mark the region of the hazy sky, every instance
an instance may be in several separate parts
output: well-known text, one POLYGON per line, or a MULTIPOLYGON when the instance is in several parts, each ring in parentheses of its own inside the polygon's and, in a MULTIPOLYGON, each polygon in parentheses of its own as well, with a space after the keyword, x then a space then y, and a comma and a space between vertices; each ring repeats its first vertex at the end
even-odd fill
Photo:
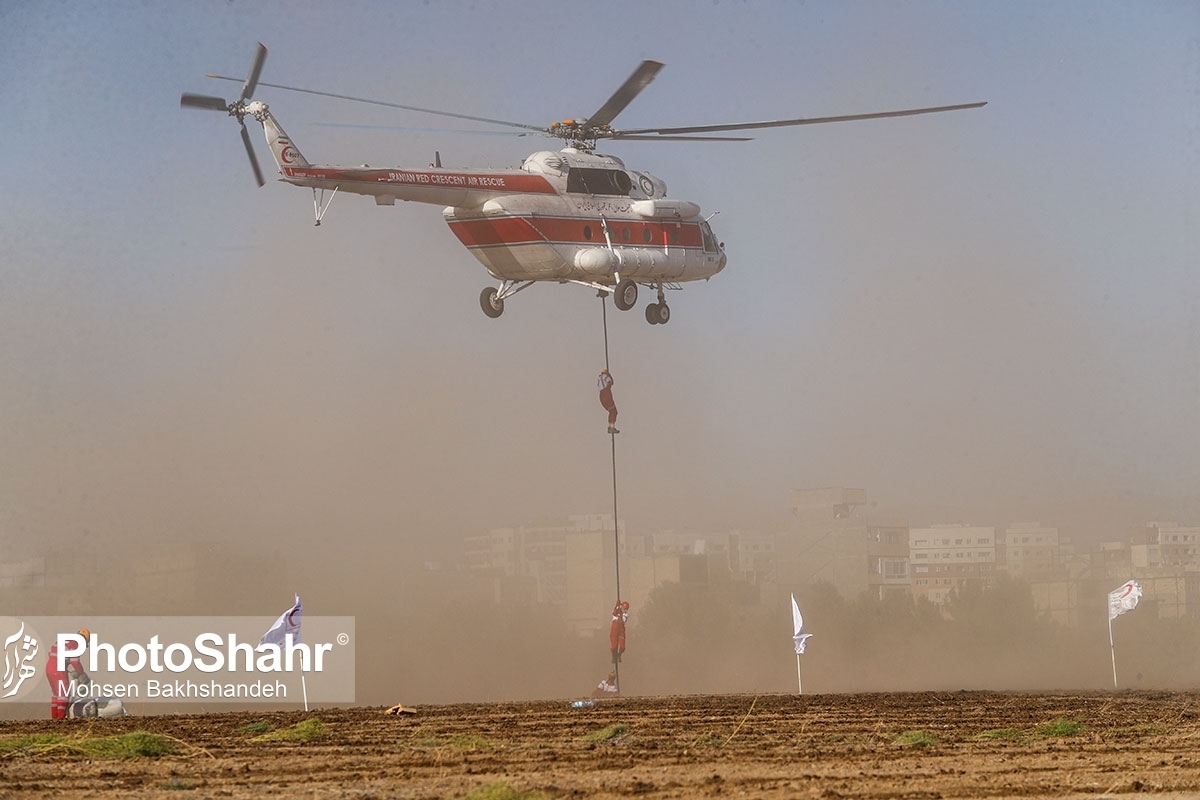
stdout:
MULTIPOLYGON (((437 537, 434 553, 453 552, 463 532, 611 509, 608 437, 594 387, 603 352, 599 301, 582 287, 537 286, 511 299, 501 320, 486 319, 476 299, 491 278, 445 227, 438 208, 340 196, 316 229, 309 192, 278 183, 258 124, 250 129, 269 184, 256 189, 232 119, 178 107, 181 91, 236 96, 237 85, 205 79, 204 72, 244 76, 258 40, 270 48, 262 80, 539 124, 593 112, 645 57, 666 62, 656 81, 617 119, 618 128, 854 113, 986 100, 986 109, 922 117, 766 131, 744 144, 613 143, 601 148, 665 179, 672 195, 699 202, 728 250, 729 266, 711 281, 671 294, 672 323, 651 328, 638 310, 608 313, 619 422, 620 510, 633 529, 753 525, 785 511, 789 487, 863 486, 886 513, 925 522, 1039 519, 1047 523, 1179 515, 1200 506, 1200 233, 1200 6, 1195 3, 893 2, 518 3, 0 2, 0 534, 15 557, 58 535, 183 535, 209 541, 291 541, 371 553, 437 537)), ((438 119, 260 88, 264 99, 310 161, 423 167, 438 149, 446 166, 513 166, 554 140, 331 128, 317 122, 438 126, 438 119)))

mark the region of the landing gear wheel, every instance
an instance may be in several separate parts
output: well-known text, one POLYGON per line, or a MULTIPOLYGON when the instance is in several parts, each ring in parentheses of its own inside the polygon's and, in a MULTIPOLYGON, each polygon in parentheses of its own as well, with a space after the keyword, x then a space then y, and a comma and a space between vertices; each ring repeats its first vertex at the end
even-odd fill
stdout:
POLYGON ((664 301, 657 303, 652 303, 647 306, 645 313, 647 322, 653 325, 658 324, 666 324, 670 319, 670 309, 664 301))
POLYGON ((622 311, 628 311, 636 305, 638 292, 637 284, 632 279, 625 279, 618 283, 614 295, 614 303, 617 308, 622 311))
POLYGON ((497 318, 501 316, 504 310, 504 300, 498 297, 498 290, 494 287, 487 287, 482 292, 480 296, 480 303, 483 311, 489 318, 497 318))

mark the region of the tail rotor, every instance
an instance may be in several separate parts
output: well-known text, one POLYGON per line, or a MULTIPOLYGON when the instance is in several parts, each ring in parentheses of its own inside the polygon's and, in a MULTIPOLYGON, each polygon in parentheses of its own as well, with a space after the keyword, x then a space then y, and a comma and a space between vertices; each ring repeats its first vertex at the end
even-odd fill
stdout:
POLYGON ((181 107, 208 110, 223 111, 236 118, 241 128, 241 137, 258 185, 262 186, 265 182, 244 121, 246 114, 253 116, 255 109, 251 107, 250 101, 257 86, 268 50, 263 44, 259 43, 250 70, 244 83, 239 100, 228 104, 223 98, 189 93, 183 93, 181 97, 181 107))

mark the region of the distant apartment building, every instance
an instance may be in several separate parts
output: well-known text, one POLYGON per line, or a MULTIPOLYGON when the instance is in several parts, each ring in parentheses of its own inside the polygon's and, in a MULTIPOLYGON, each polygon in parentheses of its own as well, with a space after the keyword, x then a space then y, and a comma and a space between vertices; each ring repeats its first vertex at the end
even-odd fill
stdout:
POLYGON ((682 564, 680 580, 687 582, 708 583, 734 580, 752 584, 758 584, 773 580, 775 568, 775 535, 743 531, 711 532, 666 530, 647 534, 641 538, 642 543, 641 554, 648 557, 676 556, 682 564))
POLYGON ((776 536, 774 559, 776 580, 781 585, 802 585, 822 582, 831 583, 843 597, 852 598, 866 592, 878 598, 889 592, 909 592, 908 528, 904 522, 874 519, 863 511, 868 503, 865 489, 829 487, 816 489, 796 489, 789 492, 789 503, 793 516, 792 528, 776 536))
POLYGON ((996 532, 994 527, 959 524, 947 524, 909 529, 909 554, 912 572, 912 590, 914 597, 927 599, 937 605, 943 605, 953 591, 971 582, 980 582, 986 587, 994 583, 997 558, 996 532))
POLYGON ((776 578, 775 563, 775 535, 756 532, 733 531, 728 534, 729 540, 729 567, 734 578, 753 584, 774 583, 776 578))
MULTIPOLYGON (((655 553, 651 537, 627 535, 624 520, 619 523, 615 536, 612 515, 571 515, 565 522, 494 529, 464 539, 464 563, 477 580, 489 583, 491 602, 513 605, 547 604, 559 608, 567 624, 580 635, 597 636, 609 628, 611 608, 618 595, 631 603, 632 627, 654 588, 664 582, 681 580, 681 565, 686 557, 677 552, 655 553), (620 554, 618 575, 618 544, 620 554)), ((670 550, 681 550, 685 547, 677 541, 670 550)))
POLYGON ((566 622, 580 635, 599 635, 608 629, 611 607, 618 594, 631 604, 631 627, 646 606, 654 589, 666 583, 716 584, 737 581, 755 585, 768 581, 774 573, 775 535, 740 531, 714 533, 687 530, 627 535, 623 521, 619 528, 620 555, 619 576, 611 515, 573 515, 563 523, 497 528, 464 539, 463 563, 469 573, 482 583, 491 602, 515 605, 548 604, 559 608, 566 622))
POLYGON ((1059 538, 1057 547, 1052 546, 1052 530, 1033 523, 1011 525, 1006 532, 1006 566, 1010 573, 1028 582, 1038 612, 1064 624, 1077 625, 1084 619, 1104 613, 1106 594, 1130 579, 1136 579, 1143 587, 1143 605, 1162 618, 1200 615, 1200 528, 1183 526, 1173 522, 1148 522, 1121 540, 1101 542, 1092 552, 1077 553, 1066 537, 1059 538))
POLYGON ((1175 522, 1151 521, 1130 534, 1128 552, 1131 577, 1135 577, 1142 585, 1145 597, 1152 600, 1160 617, 1200 616, 1200 527, 1183 526, 1175 522))
POLYGON ((890 593, 908 593, 911 588, 911 554, 909 548, 909 527, 904 523, 869 519, 866 531, 868 544, 867 549, 868 591, 880 599, 890 593))
POLYGON ((1028 579, 1046 579, 1060 577, 1065 565, 1065 552, 1061 543, 1058 528, 1045 526, 1038 522, 1021 522, 1010 524, 1005 530, 998 561, 1008 574, 1014 577, 1028 579))
MULTIPOLYGON (((492 580, 494 602, 521 605, 537 603, 565 606, 569 603, 570 586, 569 575, 603 574, 603 562, 607 559, 609 572, 613 569, 616 541, 624 548, 625 536, 624 522, 619 523, 615 537, 611 515, 572 515, 562 522, 494 529, 464 538, 463 559, 467 568, 481 578, 492 580)), ((576 579, 577 592, 590 582, 576 579)))
MULTIPOLYGON (((561 608, 565 619, 581 635, 603 635, 614 598, 629 600, 635 620, 655 588, 669 582, 710 585, 734 580, 761 598, 784 597, 797 586, 828 583, 847 600, 865 594, 878 599, 895 592, 943 606, 955 591, 972 584, 987 588, 1003 573, 1028 584, 1037 614, 1069 626, 1103 613, 1106 593, 1132 577, 1143 585, 1145 604, 1161 617, 1200 616, 1200 527, 1151 521, 1120 541, 1102 543, 1094 550, 1079 553, 1057 527, 1036 522, 1014 522, 1002 527, 946 523, 910 528, 905 522, 869 515, 866 490, 841 487, 792 490, 789 494, 792 523, 774 534, 677 530, 627 535, 623 522, 614 538, 612 515, 575 515, 560 523, 494 529, 465 540, 464 560, 483 593, 499 604, 550 604, 561 608), (620 575, 615 574, 619 547, 620 575)), ((38 568, 15 563, 0 571, 0 586, 40 581, 38 568)))
POLYGON ((1134 568, 1185 566, 1194 566, 1200 563, 1200 527, 1187 527, 1175 522, 1162 522, 1152 521, 1146 523, 1144 527, 1132 533, 1130 537, 1130 558, 1134 568))

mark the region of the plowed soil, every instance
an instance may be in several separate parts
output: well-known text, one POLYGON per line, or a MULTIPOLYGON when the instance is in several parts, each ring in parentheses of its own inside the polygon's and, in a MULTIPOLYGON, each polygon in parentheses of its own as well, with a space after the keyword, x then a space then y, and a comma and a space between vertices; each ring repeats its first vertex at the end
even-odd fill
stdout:
POLYGON ((380 708, 134 717, 113 720, 1 722, 0 739, 53 732, 85 736, 145 730, 173 736, 190 755, 89 759, 61 750, 0 756, 0 797, 220 797, 459 798, 490 786, 483 797, 614 798, 972 798, 1200 796, 1200 693, 1139 692, 1052 694, 957 692, 943 693, 782 696, 689 696, 615 699, 577 710, 568 701, 422 706, 414 714, 388 715, 380 708), (321 737, 301 742, 254 741, 264 722, 281 731, 314 716, 327 726, 321 737))

